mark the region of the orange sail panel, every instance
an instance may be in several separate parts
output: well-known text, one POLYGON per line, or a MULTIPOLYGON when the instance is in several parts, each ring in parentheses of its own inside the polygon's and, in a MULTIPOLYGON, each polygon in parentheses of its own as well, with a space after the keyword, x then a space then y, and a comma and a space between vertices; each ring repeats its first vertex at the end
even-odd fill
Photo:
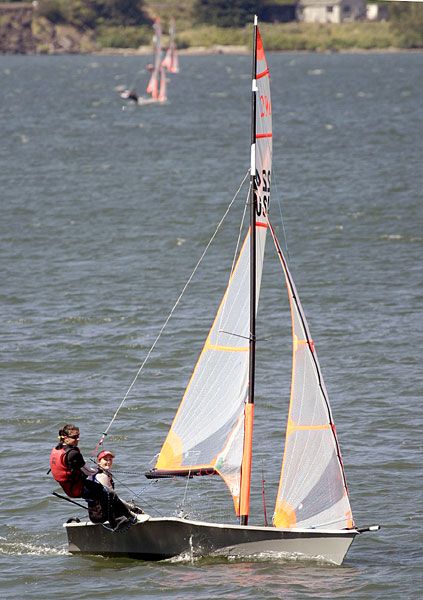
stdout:
POLYGON ((146 90, 148 94, 150 94, 153 99, 157 99, 159 95, 159 91, 158 74, 154 69, 149 80, 146 90))
POLYGON ((293 358, 291 392, 281 476, 273 519, 274 525, 278 527, 332 528, 337 529, 354 527, 341 455, 327 394, 314 345, 310 335, 306 319, 291 275, 289 271, 280 246, 271 225, 271 232, 284 273, 288 292, 292 322, 293 346, 293 358))
POLYGON ((162 65, 160 68, 160 86, 159 91, 158 98, 157 98, 159 102, 166 102, 167 100, 167 82, 165 69, 162 65))

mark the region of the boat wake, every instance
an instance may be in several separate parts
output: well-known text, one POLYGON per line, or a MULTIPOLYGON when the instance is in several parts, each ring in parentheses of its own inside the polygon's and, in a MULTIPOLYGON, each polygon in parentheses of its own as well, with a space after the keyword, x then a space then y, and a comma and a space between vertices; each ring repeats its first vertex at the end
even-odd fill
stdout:
POLYGON ((299 553, 277 552, 263 552, 251 554, 237 555, 225 554, 220 551, 214 554, 202 554, 200 549, 193 549, 193 551, 180 554, 180 555, 162 561, 173 564, 183 563, 198 564, 221 563, 242 563, 246 562, 250 563, 255 562, 286 562, 309 563, 329 565, 336 565, 336 563, 323 556, 309 556, 299 553))
POLYGON ((5 555, 20 556, 24 555, 45 556, 69 555, 70 554, 66 548, 59 548, 28 542, 8 541, 4 538, 0 538, 0 555, 5 555))
POLYGON ((263 552, 261 553, 253 554, 249 556, 243 556, 229 555, 227 558, 228 562, 270 562, 268 561, 277 562, 303 562, 330 565, 336 565, 336 563, 323 556, 310 556, 299 553, 277 552, 263 552))

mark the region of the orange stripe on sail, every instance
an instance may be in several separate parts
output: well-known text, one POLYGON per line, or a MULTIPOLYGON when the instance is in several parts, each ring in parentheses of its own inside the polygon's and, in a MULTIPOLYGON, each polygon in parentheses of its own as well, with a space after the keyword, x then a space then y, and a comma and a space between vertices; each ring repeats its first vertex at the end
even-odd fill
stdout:
POLYGON ((268 226, 267 222, 256 221, 256 227, 259 227, 268 228, 268 226))
POLYGON ((287 432, 291 433, 293 431, 297 431, 302 430, 306 431, 317 430, 324 430, 331 429, 331 425, 329 424, 326 424, 322 425, 288 425, 287 430, 287 432))
POLYGON ((256 79, 259 79, 267 75, 269 75, 269 69, 267 68, 266 70, 256 75, 256 79))
POLYGON ((268 138, 272 138, 272 133, 264 133, 260 134, 256 134, 256 139, 268 138))
POLYGON ((313 431, 326 430, 331 429, 331 423, 326 423, 318 425, 300 425, 294 422, 290 416, 289 416, 286 430, 286 434, 289 435, 296 431, 313 431))
POLYGON ((204 348, 208 350, 222 351, 227 352, 248 352, 249 350, 249 346, 241 347, 232 346, 228 346, 212 344, 207 341, 204 347, 204 348))

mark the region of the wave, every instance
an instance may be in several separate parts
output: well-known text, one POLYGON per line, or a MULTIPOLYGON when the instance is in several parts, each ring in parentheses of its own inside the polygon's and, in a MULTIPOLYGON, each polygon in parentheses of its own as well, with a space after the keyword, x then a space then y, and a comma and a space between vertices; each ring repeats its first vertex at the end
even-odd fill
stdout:
POLYGON ((29 542, 16 542, 18 541, 9 542, 4 538, 0 538, 0 555, 9 555, 20 556, 24 555, 45 556, 69 555, 70 554, 66 548, 58 548, 45 545, 40 545, 29 542))

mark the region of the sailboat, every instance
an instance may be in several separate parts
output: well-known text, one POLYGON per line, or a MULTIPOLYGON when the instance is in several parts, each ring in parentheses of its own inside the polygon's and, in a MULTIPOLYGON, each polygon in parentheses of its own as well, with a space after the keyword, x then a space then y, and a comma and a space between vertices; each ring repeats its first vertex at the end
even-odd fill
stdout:
POLYGON ((151 73, 146 89, 147 97, 139 96, 134 90, 125 90, 120 94, 122 99, 132 100, 139 105, 143 105, 155 103, 165 103, 167 100, 167 81, 165 69, 163 65, 161 41, 162 33, 160 21, 158 18, 153 24, 154 34, 153 38, 154 54, 154 63, 148 67, 151 73))
POLYGON ((155 479, 174 477, 221 476, 232 497, 237 523, 218 523, 173 516, 155 518, 144 514, 124 532, 115 533, 103 525, 86 522, 69 522, 65 524, 70 552, 129 556, 147 560, 161 560, 181 555, 237 557, 244 559, 259 556, 268 559, 298 557, 341 564, 355 536, 379 526, 359 528, 354 523, 338 438, 315 347, 293 279, 269 218, 272 159, 272 111, 269 70, 259 29, 255 17, 253 51, 251 153, 249 203, 249 227, 230 275, 227 288, 155 465, 145 476, 155 479), (281 475, 271 526, 259 526, 249 523, 253 436, 256 346, 256 318, 262 275, 266 238, 270 233, 281 267, 281 282, 286 284, 292 320, 293 354, 292 380, 281 475))
POLYGON ((169 45, 162 63, 163 67, 167 69, 171 73, 179 73, 179 60, 176 46, 175 37, 176 33, 175 22, 174 18, 171 18, 169 26, 169 45))
POLYGON ((162 50, 161 43, 162 33, 160 20, 157 18, 153 26, 155 32, 154 37, 154 62, 151 74, 151 76, 146 89, 149 98, 138 98, 138 104, 145 104, 151 102, 165 102, 167 99, 166 91, 167 83, 165 71, 162 62, 162 50))

